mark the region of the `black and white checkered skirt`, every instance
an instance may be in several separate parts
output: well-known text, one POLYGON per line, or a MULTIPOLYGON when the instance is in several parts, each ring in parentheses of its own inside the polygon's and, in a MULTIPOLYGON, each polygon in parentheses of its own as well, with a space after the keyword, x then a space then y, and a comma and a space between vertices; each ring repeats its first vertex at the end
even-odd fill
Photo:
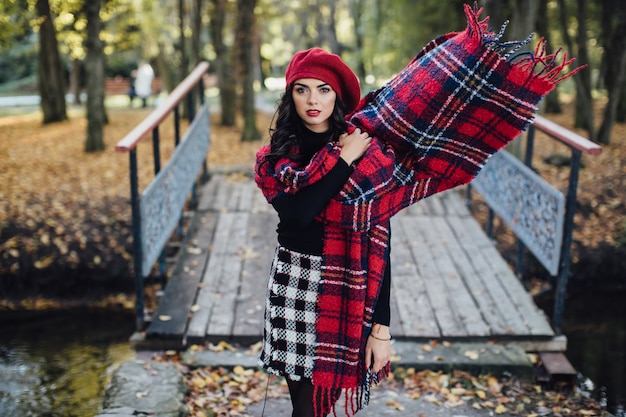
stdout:
POLYGON ((316 344, 315 327, 319 283, 321 278, 321 256, 298 253, 279 246, 276 250, 272 264, 266 300, 264 338, 259 363, 265 370, 273 374, 285 376, 293 380, 312 377, 316 344))

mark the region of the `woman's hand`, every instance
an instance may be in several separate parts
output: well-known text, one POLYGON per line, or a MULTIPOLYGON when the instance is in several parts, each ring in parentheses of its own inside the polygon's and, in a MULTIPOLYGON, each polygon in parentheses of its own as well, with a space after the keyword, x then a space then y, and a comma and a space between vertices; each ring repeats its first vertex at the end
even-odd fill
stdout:
POLYGON ((365 132, 363 132, 357 127, 351 134, 345 133, 339 137, 339 145, 341 148, 340 157, 349 165, 350 165, 364 154, 368 147, 371 141, 371 137, 365 132))
POLYGON ((366 369, 370 369, 375 374, 387 366, 391 358, 391 337, 389 331, 389 327, 376 323, 372 327, 372 331, 367 341, 365 351, 365 363, 366 369))

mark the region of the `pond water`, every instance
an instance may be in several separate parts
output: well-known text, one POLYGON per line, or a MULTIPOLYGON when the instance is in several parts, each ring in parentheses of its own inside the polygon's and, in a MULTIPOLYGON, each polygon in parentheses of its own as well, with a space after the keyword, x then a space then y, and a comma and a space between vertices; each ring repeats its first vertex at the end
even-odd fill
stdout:
MULTIPOLYGON (((570 290, 565 303, 563 329, 568 341, 566 355, 576 370, 583 376, 583 380, 590 380, 593 384, 592 396, 601 401, 606 401, 608 410, 618 417, 626 417, 626 291, 595 291, 587 290, 570 290)), ((543 297, 536 300, 539 306, 546 312, 552 313, 553 301, 552 297, 543 297)))
POLYGON ((96 415, 101 408, 105 389, 114 367, 133 357, 134 353, 129 344, 129 339, 134 329, 134 317, 126 313, 80 309, 71 311, 42 313, 21 317, 17 322, 13 316, 9 322, 5 314, 0 314, 0 417, 87 417, 96 415))
MULTIPOLYGON (((134 329, 134 317, 128 313, 86 310, 75 310, 66 312, 45 313, 29 317, 21 317, 19 322, 8 323, 0 313, 0 417, 91 417, 98 413, 101 407, 106 386, 115 367, 134 356, 128 341, 134 329)), ((564 333, 568 336, 567 357, 577 370, 594 383, 595 389, 592 394, 597 398, 605 396, 609 410, 617 417, 626 417, 623 408, 626 402, 626 292, 603 293, 577 292, 569 295, 565 305, 564 333)), ((551 312, 552 300, 544 297, 536 301, 547 312, 551 312)))

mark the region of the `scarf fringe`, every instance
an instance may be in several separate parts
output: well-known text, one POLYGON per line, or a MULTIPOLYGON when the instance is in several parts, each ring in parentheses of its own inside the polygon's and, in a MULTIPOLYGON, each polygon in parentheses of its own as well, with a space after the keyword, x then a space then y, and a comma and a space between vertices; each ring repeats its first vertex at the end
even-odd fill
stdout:
POLYGON ((377 373, 364 372, 362 384, 356 387, 340 389, 329 387, 324 387, 314 384, 314 389, 313 398, 318 400, 314 403, 315 417, 325 417, 332 412, 333 416, 337 417, 337 412, 336 403, 343 393, 344 397, 344 412, 347 417, 355 416, 358 412, 366 407, 370 401, 371 387, 379 384, 390 375, 391 370, 389 362, 387 365, 377 373))
POLYGON ((548 83, 553 88, 560 82, 574 75, 587 65, 578 66, 562 74, 571 65, 575 62, 575 58, 568 59, 567 52, 560 48, 552 54, 546 54, 547 42, 545 38, 541 37, 538 42, 534 52, 517 52, 523 47, 530 44, 534 34, 529 34, 526 39, 519 41, 512 41, 502 42, 501 40, 508 25, 508 20, 502 24, 498 33, 489 30, 487 26, 489 17, 479 21, 479 17, 484 8, 478 8, 476 1, 473 8, 469 4, 464 5, 468 25, 467 32, 475 39, 480 39, 488 49, 498 54, 503 59, 524 71, 536 79, 548 83))

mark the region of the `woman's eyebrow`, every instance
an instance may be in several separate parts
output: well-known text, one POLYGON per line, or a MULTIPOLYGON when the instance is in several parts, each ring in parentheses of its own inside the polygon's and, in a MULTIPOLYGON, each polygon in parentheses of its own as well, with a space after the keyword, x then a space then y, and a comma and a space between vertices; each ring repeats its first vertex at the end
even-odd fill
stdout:
MULTIPOLYGON (((304 87, 309 88, 310 88, 309 85, 303 83, 297 82, 293 84, 296 85, 304 87)), ((329 84, 327 83, 324 83, 317 85, 316 88, 320 88, 325 86, 329 86, 329 84)))

